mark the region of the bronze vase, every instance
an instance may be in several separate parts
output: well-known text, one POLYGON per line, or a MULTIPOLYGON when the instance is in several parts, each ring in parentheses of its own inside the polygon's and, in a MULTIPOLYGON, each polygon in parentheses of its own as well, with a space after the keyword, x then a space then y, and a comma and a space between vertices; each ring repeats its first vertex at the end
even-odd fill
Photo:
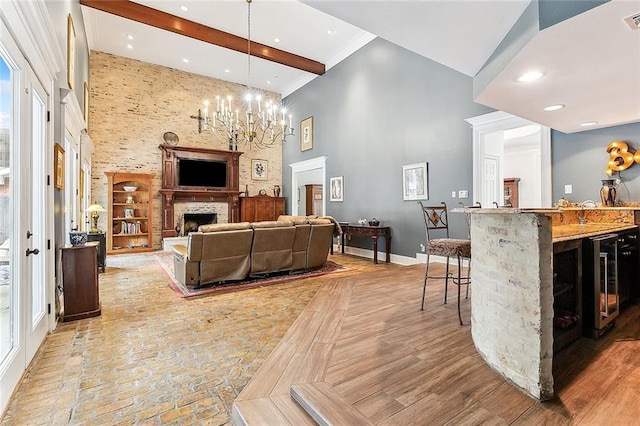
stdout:
POLYGON ((602 180, 601 179, 602 185, 600 192, 602 205, 603 206, 611 207, 615 206, 617 191, 616 192, 615 180, 611 179, 606 179, 602 180))

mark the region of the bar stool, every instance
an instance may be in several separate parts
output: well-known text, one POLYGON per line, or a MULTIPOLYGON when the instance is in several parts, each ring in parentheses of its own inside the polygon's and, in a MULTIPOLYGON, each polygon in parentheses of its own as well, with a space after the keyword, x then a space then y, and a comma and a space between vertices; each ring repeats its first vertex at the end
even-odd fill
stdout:
POLYGON ((434 279, 445 279, 445 286, 444 303, 447 303, 448 284, 450 278, 457 287, 457 308, 460 325, 463 325, 460 309, 460 286, 470 284, 470 277, 468 272, 466 277, 462 277, 462 265, 463 259, 469 259, 469 268, 470 270, 471 248, 471 243, 470 239, 455 239, 449 237, 449 232, 447 210, 446 203, 442 202, 440 206, 426 206, 420 201, 418 201, 422 211, 424 220, 427 240, 426 255, 427 255, 424 280, 421 309, 424 310, 427 281, 429 278, 434 279), (434 255, 446 257, 446 269, 444 277, 429 276, 429 259, 430 255, 434 255), (457 258, 457 276, 449 272, 449 258, 457 258), (445 234, 445 238, 433 238, 436 233, 445 234))

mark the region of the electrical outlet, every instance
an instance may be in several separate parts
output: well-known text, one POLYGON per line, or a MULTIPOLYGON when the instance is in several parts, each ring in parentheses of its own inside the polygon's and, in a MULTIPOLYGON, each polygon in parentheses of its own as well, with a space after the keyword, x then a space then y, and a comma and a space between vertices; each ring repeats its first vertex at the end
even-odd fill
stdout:
POLYGON ((458 198, 468 198, 468 190, 459 190, 458 193, 458 198))
POLYGON ((564 193, 567 194, 572 194, 572 185, 570 184, 566 184, 564 187, 564 193))
POLYGON ((451 194, 452 198, 456 198, 456 191, 452 191, 452 196, 451 194))
POLYGON ((424 244, 420 244, 420 251, 424 253, 426 249, 425 245, 424 244))

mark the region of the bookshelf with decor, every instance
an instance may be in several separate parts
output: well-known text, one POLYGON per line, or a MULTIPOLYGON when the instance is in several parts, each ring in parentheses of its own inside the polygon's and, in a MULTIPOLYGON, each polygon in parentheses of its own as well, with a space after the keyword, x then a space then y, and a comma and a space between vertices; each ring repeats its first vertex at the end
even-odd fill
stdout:
POLYGON ((107 235, 107 254, 117 254, 149 251, 153 250, 152 231, 152 204, 153 198, 151 192, 153 174, 113 172, 105 172, 108 178, 108 212, 107 235))

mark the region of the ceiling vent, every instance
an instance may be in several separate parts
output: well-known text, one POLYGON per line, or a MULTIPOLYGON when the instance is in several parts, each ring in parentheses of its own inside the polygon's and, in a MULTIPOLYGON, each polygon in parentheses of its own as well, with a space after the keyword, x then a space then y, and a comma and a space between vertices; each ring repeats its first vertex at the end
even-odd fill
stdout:
POLYGON ((640 12, 635 14, 628 17, 624 18, 625 23, 628 25, 631 30, 636 30, 640 29, 640 12))

